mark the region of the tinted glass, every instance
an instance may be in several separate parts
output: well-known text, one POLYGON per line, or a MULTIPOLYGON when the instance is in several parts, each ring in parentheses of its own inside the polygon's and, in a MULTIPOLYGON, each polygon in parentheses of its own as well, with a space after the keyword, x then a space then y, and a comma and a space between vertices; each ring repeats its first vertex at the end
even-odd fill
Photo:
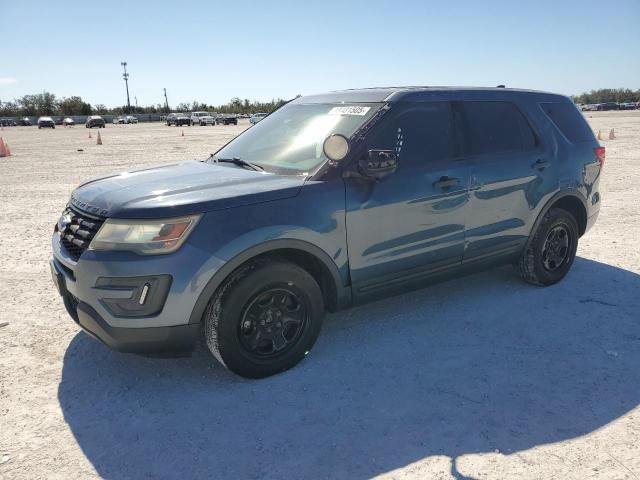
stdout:
POLYGON ((408 106, 395 113, 390 113, 391 117, 385 118, 382 128, 367 143, 367 149, 375 149, 394 150, 399 160, 399 169, 407 165, 424 163, 429 161, 452 157, 451 148, 451 125, 449 104, 445 102, 435 102, 408 106))
POLYGON ((567 139, 574 143, 588 141, 592 141, 594 137, 591 129, 581 113, 577 109, 572 103, 543 103, 541 106, 546 114, 561 131, 567 139))
POLYGON ((463 133, 460 141, 461 153, 469 155, 474 155, 512 151, 523 151, 533 149, 536 143, 535 136, 523 114, 519 111, 515 105, 509 102, 455 102, 454 105, 457 124, 463 133))

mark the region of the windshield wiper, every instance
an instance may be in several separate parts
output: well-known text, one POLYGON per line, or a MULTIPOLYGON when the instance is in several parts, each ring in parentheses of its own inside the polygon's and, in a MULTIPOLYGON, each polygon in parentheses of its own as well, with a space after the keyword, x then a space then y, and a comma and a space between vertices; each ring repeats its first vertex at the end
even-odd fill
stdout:
POLYGON ((214 162, 219 163, 219 162, 224 163, 232 163, 241 167, 245 168, 249 168, 256 171, 264 171, 264 168, 262 166, 249 162, 245 161, 238 157, 228 158, 221 158, 213 157, 214 162))

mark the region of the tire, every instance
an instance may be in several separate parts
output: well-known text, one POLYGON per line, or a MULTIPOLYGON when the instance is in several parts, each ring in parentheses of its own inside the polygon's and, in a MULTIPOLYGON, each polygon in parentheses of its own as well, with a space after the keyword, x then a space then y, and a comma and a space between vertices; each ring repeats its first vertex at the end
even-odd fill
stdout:
POLYGON ((535 231, 530 238, 526 248, 517 264, 519 275, 528 283, 541 286, 548 286, 556 283, 563 279, 570 269, 575 259, 578 244, 579 230, 576 219, 568 212, 559 208, 551 208, 544 216, 535 231))
POLYGON ((321 290, 314 278, 305 270, 294 264, 282 260, 262 259, 240 268, 229 277, 211 298, 203 316, 206 343, 213 356, 226 368, 243 377, 250 378, 262 378, 282 372, 294 366, 302 360, 312 348, 320 331, 324 314, 324 304, 321 290), (276 347, 275 338, 286 341, 284 346, 276 347), (299 318, 294 322, 290 317, 295 317, 299 318))

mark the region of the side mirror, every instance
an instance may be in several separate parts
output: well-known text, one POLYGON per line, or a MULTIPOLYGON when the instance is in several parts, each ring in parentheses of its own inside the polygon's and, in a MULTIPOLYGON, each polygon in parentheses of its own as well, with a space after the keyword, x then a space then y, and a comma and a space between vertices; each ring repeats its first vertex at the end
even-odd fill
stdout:
POLYGON ((382 179, 394 173, 397 168, 397 157, 394 150, 368 150, 368 158, 359 160, 359 168, 362 174, 373 179, 382 179))

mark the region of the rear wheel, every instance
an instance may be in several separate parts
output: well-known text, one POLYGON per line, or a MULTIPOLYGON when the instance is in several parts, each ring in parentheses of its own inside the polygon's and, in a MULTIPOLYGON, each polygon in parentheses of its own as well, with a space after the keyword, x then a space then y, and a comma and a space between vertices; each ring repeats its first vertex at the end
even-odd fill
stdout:
POLYGON ((294 366, 303 359, 315 343, 321 327, 324 310, 322 293, 316 281, 308 272, 294 264, 285 261, 264 259, 241 268, 231 275, 212 297, 204 315, 206 343, 211 353, 227 368, 239 375, 249 378, 261 378, 284 371, 294 366))
POLYGON ((579 232, 576 220, 569 212, 559 208, 551 208, 544 216, 530 240, 525 251, 519 260, 517 266, 520 276, 529 283, 544 286, 551 285, 561 280, 569 271, 574 261, 577 249, 579 232))

